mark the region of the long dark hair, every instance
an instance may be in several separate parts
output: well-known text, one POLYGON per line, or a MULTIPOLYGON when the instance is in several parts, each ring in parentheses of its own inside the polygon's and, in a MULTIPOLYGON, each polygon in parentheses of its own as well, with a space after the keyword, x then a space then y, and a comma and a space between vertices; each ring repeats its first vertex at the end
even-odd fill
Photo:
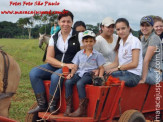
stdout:
POLYGON ((74 24, 73 28, 75 31, 78 26, 83 26, 86 30, 86 26, 84 22, 82 21, 76 21, 74 24))
MULTIPOLYGON (((120 18, 116 20, 115 25, 116 27, 116 24, 121 22, 125 23, 127 27, 131 27, 129 25, 129 23, 127 19, 123 18, 120 18)), ((119 46, 119 43, 121 39, 119 36, 115 47, 114 50, 115 51, 117 52, 119 48, 120 44, 119 46)), ((130 32, 132 32, 132 29, 130 28, 130 32)))

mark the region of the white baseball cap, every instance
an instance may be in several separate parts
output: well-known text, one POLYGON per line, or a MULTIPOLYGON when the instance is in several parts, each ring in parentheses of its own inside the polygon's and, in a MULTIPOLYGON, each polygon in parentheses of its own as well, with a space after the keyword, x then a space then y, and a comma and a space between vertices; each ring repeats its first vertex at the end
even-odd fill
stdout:
POLYGON ((90 30, 87 30, 83 32, 83 36, 81 37, 92 36, 90 37, 95 37, 96 36, 94 32, 90 30))
POLYGON ((102 25, 107 26, 107 27, 113 24, 115 24, 114 20, 112 18, 108 17, 107 17, 102 21, 102 25))

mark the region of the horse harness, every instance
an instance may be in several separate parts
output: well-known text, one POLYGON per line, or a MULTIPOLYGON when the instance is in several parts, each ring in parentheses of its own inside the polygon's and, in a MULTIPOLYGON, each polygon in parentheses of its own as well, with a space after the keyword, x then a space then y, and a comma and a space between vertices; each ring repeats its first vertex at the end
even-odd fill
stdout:
POLYGON ((8 55, 1 49, 0 48, 0 52, 3 57, 4 65, 4 74, 2 82, 3 80, 3 91, 4 92, 0 93, 0 99, 7 97, 13 96, 14 93, 9 93, 11 92, 7 93, 6 92, 6 91, 8 83, 8 73, 10 64, 8 55))

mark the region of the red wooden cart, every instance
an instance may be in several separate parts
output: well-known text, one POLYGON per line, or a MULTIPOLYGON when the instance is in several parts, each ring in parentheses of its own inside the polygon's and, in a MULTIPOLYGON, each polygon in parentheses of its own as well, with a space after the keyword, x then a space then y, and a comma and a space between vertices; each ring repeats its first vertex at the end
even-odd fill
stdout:
POLYGON ((0 117, 0 122, 17 122, 17 121, 12 119, 1 116, 0 117))
MULTIPOLYGON (((35 122, 36 120, 43 119, 47 121, 62 122, 111 122, 115 121, 124 122, 145 122, 145 120, 158 120, 162 121, 163 119, 163 97, 162 99, 163 93, 163 82, 160 83, 155 85, 141 84, 140 84, 135 87, 128 87, 124 86, 124 82, 122 81, 121 83, 117 84, 111 84, 108 86, 100 86, 86 85, 86 93, 87 97, 89 100, 87 111, 87 117, 67 117, 63 116, 63 112, 64 113, 66 108, 65 95, 65 91, 64 84, 62 90, 61 104, 60 111, 58 115, 50 115, 50 113, 42 112, 37 113, 39 114, 27 114, 26 117, 25 121, 28 122, 35 122)), ((76 87, 74 87, 73 101, 74 109, 77 109, 79 101, 76 87)), ((47 93, 47 100, 49 96, 49 91, 50 81, 44 81, 47 93)), ((30 109, 36 108, 37 104, 38 103, 35 103, 30 109)))

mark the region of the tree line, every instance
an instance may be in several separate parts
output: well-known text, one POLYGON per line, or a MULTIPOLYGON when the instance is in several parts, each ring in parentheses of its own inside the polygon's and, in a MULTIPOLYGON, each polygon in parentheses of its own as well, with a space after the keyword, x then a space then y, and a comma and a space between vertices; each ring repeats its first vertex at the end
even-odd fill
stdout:
MULTIPOLYGON (((6 21, 2 21, 4 22, 0 22, 0 38, 21 38, 25 39, 24 38, 28 39, 29 37, 28 28, 23 28, 17 25, 17 23, 8 22, 6 21)), ((35 27, 31 28, 31 32, 30 39, 31 37, 34 38, 38 38, 39 34, 39 32, 41 33, 45 33, 45 25, 36 25, 35 27)), ((47 32, 47 34, 50 34, 50 30, 51 26, 50 24, 46 24, 47 32)))
MULTIPOLYGON (((54 24, 53 25, 54 21, 57 21, 57 16, 59 15, 45 15, 47 14, 41 15, 37 14, 34 16, 23 18, 19 18, 16 23, 5 21, 0 22, 0 38, 32 38, 38 38, 39 34, 40 33, 50 35, 51 28, 54 24)), ((85 26, 87 26, 87 29, 91 29, 92 30, 96 33, 98 33, 98 26, 94 26, 94 25, 89 24, 85 26)))
MULTIPOLYGON (((54 24, 53 25, 54 21, 57 21, 57 16, 59 16, 55 14, 51 15, 46 14, 42 15, 37 14, 34 16, 23 18, 19 18, 16 23, 8 22, 9 21, 4 21, 0 22, 0 38, 33 38, 37 38, 39 37, 39 33, 50 35, 51 28, 54 24)), ((86 26, 88 30, 92 30, 97 34, 99 33, 99 29, 100 23, 97 23, 97 25, 86 24, 86 26)), ((133 35, 137 35, 137 31, 134 31, 135 34, 133 35)))

